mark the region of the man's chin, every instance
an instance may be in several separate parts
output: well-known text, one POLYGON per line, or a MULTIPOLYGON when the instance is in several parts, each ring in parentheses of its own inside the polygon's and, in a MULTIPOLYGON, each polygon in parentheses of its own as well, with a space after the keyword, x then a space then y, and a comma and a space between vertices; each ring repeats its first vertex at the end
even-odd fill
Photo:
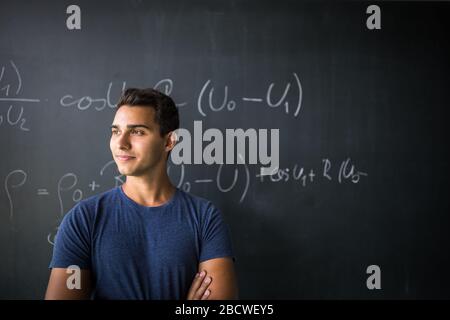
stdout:
POLYGON ((122 170, 119 170, 119 173, 124 176, 134 176, 134 173, 129 171, 124 170, 120 171, 122 170))
POLYGON ((151 169, 148 167, 144 168, 140 167, 128 168, 130 167, 120 166, 118 164, 117 168, 120 174, 126 176, 136 176, 134 177, 141 176, 145 176, 151 169))
POLYGON ((139 176, 139 173, 137 171, 125 170, 119 170, 121 169, 118 170, 121 175, 126 176, 139 176))
POLYGON ((118 170, 121 175, 128 176, 133 175, 133 171, 128 170, 121 168, 118 166, 118 170))

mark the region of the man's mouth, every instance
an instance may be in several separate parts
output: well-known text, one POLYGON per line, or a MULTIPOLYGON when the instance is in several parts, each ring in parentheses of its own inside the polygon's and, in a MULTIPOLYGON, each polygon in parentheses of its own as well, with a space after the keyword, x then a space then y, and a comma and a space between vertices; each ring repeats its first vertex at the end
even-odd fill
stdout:
POLYGON ((116 156, 117 159, 121 161, 128 161, 133 159, 136 157, 126 156, 116 156))

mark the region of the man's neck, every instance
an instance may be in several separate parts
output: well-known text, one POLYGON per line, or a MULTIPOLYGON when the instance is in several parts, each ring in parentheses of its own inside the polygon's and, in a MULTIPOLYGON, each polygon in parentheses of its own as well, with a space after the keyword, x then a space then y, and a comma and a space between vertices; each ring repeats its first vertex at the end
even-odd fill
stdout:
POLYGON ((161 177, 153 178, 142 176, 137 177, 135 176, 127 176, 126 181, 121 187, 127 196, 139 204, 145 206, 158 206, 162 205, 171 199, 177 189, 172 184, 165 171, 161 177))

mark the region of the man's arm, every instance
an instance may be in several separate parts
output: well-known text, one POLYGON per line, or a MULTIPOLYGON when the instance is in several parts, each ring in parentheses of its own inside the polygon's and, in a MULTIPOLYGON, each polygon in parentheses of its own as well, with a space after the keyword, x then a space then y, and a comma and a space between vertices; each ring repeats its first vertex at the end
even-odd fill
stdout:
POLYGON ((67 280, 72 274, 72 272, 68 273, 66 272, 67 268, 53 268, 51 271, 50 277, 45 297, 45 300, 83 300, 90 299, 91 289, 91 278, 89 270, 80 270, 80 289, 69 289, 67 285, 67 280))
POLYGON ((210 291, 210 295, 208 296, 208 300, 230 300, 238 298, 238 289, 236 276, 234 268, 234 263, 231 257, 227 257, 223 258, 217 258, 204 261, 199 264, 198 270, 205 270, 208 277, 213 278, 208 288, 210 291))

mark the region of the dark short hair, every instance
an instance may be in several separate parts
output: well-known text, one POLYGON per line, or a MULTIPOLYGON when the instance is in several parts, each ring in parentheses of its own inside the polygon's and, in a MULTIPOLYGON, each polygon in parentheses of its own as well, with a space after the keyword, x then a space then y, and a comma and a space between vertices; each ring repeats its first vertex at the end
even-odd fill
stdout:
POLYGON ((139 89, 137 88, 129 88, 123 92, 117 104, 117 111, 122 105, 135 106, 152 107, 155 111, 155 117, 154 121, 160 126, 160 135, 163 136, 166 134, 179 128, 179 117, 178 110, 173 100, 168 96, 159 91, 152 88, 139 89))

